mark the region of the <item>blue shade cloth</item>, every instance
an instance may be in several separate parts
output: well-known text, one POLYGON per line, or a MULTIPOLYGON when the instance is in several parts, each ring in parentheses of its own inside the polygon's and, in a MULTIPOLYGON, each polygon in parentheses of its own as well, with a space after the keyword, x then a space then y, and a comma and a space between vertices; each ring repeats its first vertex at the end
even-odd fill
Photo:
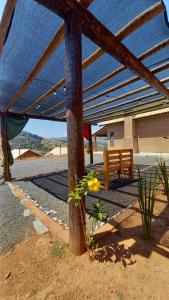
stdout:
MULTIPOLYGON (((16 6, 11 24, 4 47, 3 53, 0 59, 0 111, 3 111, 25 81, 33 69, 43 53, 50 43, 63 22, 62 19, 33 0, 17 0, 16 6)), ((159 2, 159 0, 99 0, 94 0, 88 9, 101 22, 114 34, 116 34, 131 21, 141 13, 159 2)), ((39 73, 26 90, 21 96, 18 102, 10 110, 18 113, 22 112, 56 83, 64 78, 64 40, 51 56, 39 73)), ((166 22, 166 17, 161 13, 136 30, 121 42, 137 57, 156 45, 169 37, 169 29, 166 22)), ((83 88, 86 88, 111 72, 122 66, 116 59, 105 53, 93 63, 83 70, 83 88)), ((131 70, 127 69, 84 94, 83 97, 84 102, 94 96, 101 92, 128 80, 135 76, 131 70)), ((46 110, 66 99, 66 94, 62 86, 53 94, 48 97, 42 102, 40 107, 34 108, 30 111, 31 114, 40 115, 46 110)), ((144 59, 142 62, 150 71, 153 67, 161 66, 164 62, 169 62, 169 46, 144 59)), ((109 98, 115 98, 131 91, 147 85, 142 79, 134 83, 109 93, 109 98)), ((99 47, 86 37, 82 35, 82 54, 83 60, 89 57, 99 47)), ((117 111, 113 106, 144 95, 146 96, 150 93, 157 92, 151 88, 148 90, 137 94, 114 102, 110 105, 103 106, 102 109, 106 108, 110 108, 110 112, 117 111)), ((65 114, 66 106, 66 102, 49 112, 46 116, 54 116, 62 118, 65 114)), ((107 100, 106 95, 94 100, 83 106, 86 108, 107 100)), ((155 74, 160 80, 169 76, 169 70, 155 74)), ((146 103, 153 100, 156 100, 156 96, 145 100, 146 103)), ((101 109, 102 108, 90 109, 92 113, 101 109)), ((164 0, 164 4, 168 7, 168 0, 164 0)), ((164 85, 169 88, 169 83, 164 85)))

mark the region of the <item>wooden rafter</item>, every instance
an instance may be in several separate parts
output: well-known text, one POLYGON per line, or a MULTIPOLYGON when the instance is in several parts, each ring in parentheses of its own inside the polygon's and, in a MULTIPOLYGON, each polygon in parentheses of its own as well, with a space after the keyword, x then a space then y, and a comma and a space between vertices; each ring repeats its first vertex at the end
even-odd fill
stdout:
MULTIPOLYGON (((105 112, 108 111, 108 114, 106 115, 109 115, 109 111, 113 109, 118 108, 127 104, 135 103, 135 102, 147 99, 151 97, 156 96, 160 94, 160 92, 154 92, 147 95, 142 96, 129 100, 125 101, 125 102, 114 105, 113 106, 104 108, 104 114, 105 116, 105 112)), ((105 104, 106 105, 117 101, 134 95, 138 93, 143 92, 152 88, 148 85, 124 94, 119 96, 115 98, 109 99, 109 100, 104 102, 105 104)), ((96 115, 95 118, 100 114, 101 116, 103 113, 103 109, 102 109, 86 114, 85 113, 85 117, 91 118, 92 116, 96 115)), ((103 102, 96 105, 90 107, 86 109, 84 109, 84 112, 95 109, 96 108, 102 106, 103 102)), ((59 116, 60 114, 64 115, 66 111, 65 110, 64 108, 62 109, 56 113, 53 113, 52 116, 59 116)), ((160 81, 163 83, 168 83, 169 81, 169 77, 167 77, 163 79, 160 81)), ((161 66, 158 67, 153 70, 161 69, 161 66)))
MULTIPOLYGON (((129 85, 140 80, 141 79, 137 76, 134 77, 123 82, 117 85, 105 90, 100 93, 99 93, 96 95, 85 101, 84 104, 86 104, 95 100, 114 91, 129 85)), ((158 73, 165 70, 169 68, 169 63, 164 63, 166 64, 162 64, 162 65, 152 69, 149 70, 154 74, 158 73)))
MULTIPOLYGON (((169 46, 169 39, 166 39, 153 47, 139 56, 138 57, 139 60, 143 60, 154 54, 162 49, 163 49, 168 46, 169 46)), ((120 73, 126 69, 126 66, 123 66, 115 70, 109 74, 107 75, 107 79, 105 81, 115 76, 120 73)), ((65 104, 66 100, 62 100, 64 101, 58 103, 58 104, 53 106, 49 108, 49 112, 53 110, 59 106, 65 104)), ((48 110, 46 110, 42 112, 45 114, 48 113, 48 110)), ((104 83, 104 78, 102 78, 103 81, 104 83)), ((85 90, 82 91, 85 92, 85 90)), ((85 101, 84 104, 86 103, 85 101)), ((100 82, 101 84, 101 81, 100 82)))
MULTIPOLYGON (((62 122, 66 122, 66 119, 63 119, 51 117, 44 117, 40 115, 38 115, 24 114, 20 113, 8 112, 8 116, 15 117, 15 118, 20 117, 32 119, 44 120, 53 121, 62 122)), ((4 115, 4 112, 0 112, 0 115, 4 115)))
POLYGON ((107 53, 115 58, 119 61, 124 65, 125 65, 138 76, 144 80, 144 81, 148 82, 150 86, 158 91, 167 98, 169 98, 169 93, 168 89, 164 86, 160 80, 153 75, 125 46, 102 24, 99 22, 95 16, 77 2, 74 0, 57 1, 43 0, 36 0, 36 1, 55 13, 59 15, 64 18, 69 10, 77 10, 81 16, 81 21, 82 31, 84 35, 94 42, 100 47, 107 53))
MULTIPOLYGON (((99 107, 115 102, 115 101, 123 99, 130 96, 134 95, 138 93, 143 92, 152 88, 150 85, 147 85, 142 87, 127 93, 121 95, 115 98, 113 98, 103 102, 97 104, 89 107, 83 110, 85 111, 83 112, 98 108, 99 107)), ((169 77, 167 77, 161 80, 161 82, 162 84, 167 83, 169 82, 169 77)), ((104 111, 108 110, 110 108, 104 108, 104 111)), ((158 92, 160 93, 159 90, 158 92)))
POLYGON ((52 110, 57 108, 63 105, 64 103, 65 105, 66 100, 64 100, 60 102, 53 106, 49 108, 44 110, 44 111, 41 112, 41 115, 44 115, 49 114, 52 110))
MULTIPOLYGON (((153 18, 159 14, 164 10, 164 7, 161 2, 159 2, 145 11, 140 14, 129 23, 116 34, 116 35, 120 41, 121 40, 125 38, 130 34, 140 27, 153 18)), ((56 91, 62 86, 65 84, 65 79, 63 78, 46 92, 41 96, 34 101, 27 109, 22 112, 26 113, 34 107, 41 103, 48 97, 54 93, 56 91)), ((86 59, 83 61, 82 65, 83 69, 87 68, 87 67, 98 59, 104 54, 104 50, 100 48, 99 48, 86 59)))
POLYGON ((158 99, 150 101, 147 103, 136 104, 136 105, 130 107, 124 108, 114 112, 115 113, 110 113, 109 116, 104 116, 104 113, 102 116, 93 118, 85 119, 85 122, 91 122, 96 123, 101 122, 106 120, 110 120, 114 118, 118 118, 122 116, 124 116, 124 114, 133 114, 133 113, 136 108, 136 112, 139 112, 139 109, 137 108, 145 109, 150 107, 154 107, 158 106, 162 104, 161 102, 165 100, 167 98, 163 97, 159 97, 158 99), (142 108, 143 107, 145 108, 142 108))
POLYGON ((16 0, 8 0, 5 6, 4 12, 2 18, 0 25, 0 56, 1 56, 4 44, 8 31, 12 18, 16 3, 16 0))
POLYGON ((152 97, 157 96, 161 93, 158 92, 153 92, 153 93, 132 99, 126 101, 121 103, 116 104, 103 111, 104 110, 100 111, 101 110, 90 113, 83 115, 88 118, 95 117, 95 118, 103 114, 103 112, 105 116, 110 115, 110 111, 120 107, 122 107, 126 105, 134 103, 139 101, 140 103, 140 101, 148 99, 152 97), (104 113, 107 111, 108 111, 108 113, 104 113))
MULTIPOLYGON (((126 66, 122 66, 111 72, 94 83, 83 90, 84 94, 85 93, 100 85, 124 71, 127 69, 126 66)), ((158 44, 154 47, 150 49, 138 57, 139 60, 142 61, 153 54, 168 46, 169 46, 169 39, 166 39, 158 44)))
POLYGON ((16 106, 15 105, 21 96, 29 86, 34 79, 46 63, 52 54, 61 42, 63 40, 64 34, 64 28, 62 24, 59 29, 55 35, 52 41, 46 49, 45 51, 42 55, 34 68, 27 78, 26 80, 16 94, 9 103, 6 108, 6 110, 8 110, 14 106, 16 106))
MULTIPOLYGON (((53 53, 63 40, 64 38, 64 25, 62 24, 56 33, 50 44, 48 46, 40 58, 36 65, 23 84, 16 94, 9 103, 6 108, 6 110, 8 110, 14 106, 20 98, 21 96, 29 86, 36 77, 37 75, 49 59, 53 53)), ((81 0, 81 3, 85 8, 88 7, 93 0, 81 0)), ((15 1, 12 0, 8 2, 16 2, 16 0, 15 1)), ((26 110, 22 113, 26 113, 28 111, 26 110)))

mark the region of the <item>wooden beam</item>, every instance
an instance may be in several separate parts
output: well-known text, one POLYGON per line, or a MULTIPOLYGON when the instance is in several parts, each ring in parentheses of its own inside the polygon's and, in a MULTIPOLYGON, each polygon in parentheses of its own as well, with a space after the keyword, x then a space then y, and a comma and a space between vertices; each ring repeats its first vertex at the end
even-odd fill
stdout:
POLYGON ((8 154, 9 149, 8 148, 9 146, 7 136, 7 116, 8 115, 4 114, 0 116, 1 120, 1 144, 2 150, 3 162, 2 160, 3 168, 3 178, 5 182, 11 181, 11 177, 9 161, 8 154))
POLYGON ((89 128, 89 134, 90 138, 88 142, 88 149, 90 156, 90 164, 93 164, 93 150, 92 135, 92 131, 91 124, 88 124, 89 128))
MULTIPOLYGON (((74 190, 75 186, 84 174, 84 152, 83 129, 83 116, 82 93, 82 52, 80 16, 77 9, 67 12, 65 19, 65 67, 67 102, 67 126, 68 148, 68 169, 69 181, 68 179, 69 192, 74 190)), ((72 253, 76 255, 82 255, 86 250, 86 242, 85 244, 86 232, 84 209, 81 209, 81 205, 76 206, 74 201, 71 201, 69 207, 69 246, 72 253)), ((84 206, 85 204, 85 199, 80 199, 84 206)))
POLYGON ((130 51, 102 24, 87 10, 74 0, 57 1, 43 0, 36 0, 36 1, 52 11, 57 14, 64 18, 67 12, 73 9, 77 9, 80 15, 81 15, 82 31, 88 38, 94 42, 99 46, 107 53, 114 57, 124 65, 125 65, 138 76, 150 84, 151 87, 157 90, 164 96, 169 99, 169 92, 165 86, 161 83, 159 79, 154 76, 130 51))
MULTIPOLYGON (((48 46, 40 58, 36 65, 23 84, 11 101, 9 103, 6 108, 6 110, 8 110, 13 107, 14 107, 16 103, 17 103, 21 96, 29 86, 34 79, 35 79, 37 75, 49 59, 61 42, 63 41, 64 37, 64 25, 62 24, 56 33, 50 44, 48 46)), ((84 8, 88 7, 93 0, 82 0, 80 1, 84 8)), ((23 113, 27 113, 30 109, 27 109, 23 111, 23 113)), ((36 105, 36 103, 34 103, 34 107, 39 103, 38 101, 36 105)), ((8 2, 16 2, 16 0, 15 1, 11 1, 8 2)))
POLYGON ((3 49, 3 48, 8 31, 11 23, 12 18, 16 3, 16 0, 7 0, 4 11, 0 25, 0 56, 1 56, 3 49))
POLYGON ((110 111, 120 107, 122 107, 128 104, 131 104, 139 101, 140 103, 140 101, 148 99, 155 96, 157 96, 161 93, 156 92, 154 93, 153 93, 139 97, 129 100, 126 101, 112 106, 105 110, 104 109, 104 113, 103 110, 100 111, 100 109, 97 113, 97 111, 93 113, 91 113, 84 115, 84 118, 91 118, 102 117, 104 115, 108 116, 114 112, 110 112, 110 111), (105 113, 107 110, 108 112, 109 113, 105 113))
MULTIPOLYGON (((117 85, 107 89, 97 94, 84 102, 84 104, 86 104, 95 100, 103 96, 113 92, 114 91, 129 85, 140 80, 141 79, 137 76, 134 77, 123 82, 117 85)), ((150 69, 151 73, 154 74, 158 73, 165 70, 169 68, 169 63, 166 63, 152 69, 150 69)))
MULTIPOLYGON (((140 88, 127 93, 121 95, 115 98, 113 98, 103 102, 97 104, 89 107, 83 110, 85 111, 83 112, 98 108, 99 107, 115 102, 118 100, 120 100, 136 94, 147 90, 151 89, 151 86, 149 85, 145 85, 147 86, 144 86, 140 88)), ((165 83, 169 82, 169 77, 162 79, 161 82, 162 84, 165 83)), ((104 111, 108 110, 110 108, 104 108, 104 111)), ((103 109, 99 110, 102 111, 102 110, 103 109)), ((160 93, 159 91, 158 93, 160 93)))
MULTIPOLYGON (((138 77, 133 77, 135 78, 131 78, 131 79, 119 84, 119 85, 112 87, 109 91, 109 93, 111 89, 111 92, 120 88, 127 86, 132 83, 137 81, 138 79, 139 81, 138 77)), ((152 69, 151 71, 154 75, 155 74, 165 70, 169 68, 169 63, 166 63, 152 69)), ((143 97, 137 98, 133 100, 126 101, 125 104, 132 103, 130 102, 135 102, 144 98, 148 98, 144 96, 143 97)), ((123 103, 116 105, 104 110, 104 111, 107 110, 114 109, 116 107, 121 107, 119 106, 124 105, 124 103, 122 104, 123 103)), ((90 115, 97 114, 98 112, 97 110, 96 112, 92 112, 87 115, 90 115)), ((105 91, 101 93, 100 92, 100 97, 106 94, 105 91)), ((160 92, 158 92, 150 94, 151 95, 158 95, 159 93, 160 92)), ((106 101, 104 102, 103 100, 102 105, 106 105, 107 102, 106 101)), ((96 99, 95 96, 93 100, 96 99)))
MULTIPOLYGON (((58 31, 55 35, 52 41, 46 49, 44 53, 42 55, 34 68, 27 78, 26 80, 16 94, 9 103, 6 107, 6 110, 8 110, 13 107, 14 107, 17 102, 21 96, 29 86, 34 79, 46 63, 52 54, 64 38, 64 28, 65 27, 61 26, 58 31)), ((26 113, 26 110, 23 112, 26 113)))
POLYGON ((90 117, 96 116, 94 117, 102 116, 104 112, 104 114, 105 115, 109 115, 111 110, 113 110, 117 108, 122 107, 129 104, 134 103, 139 101, 148 99, 154 96, 157 96, 161 93, 155 92, 153 93, 151 93, 147 95, 142 96, 132 99, 126 101, 121 103, 116 104, 110 107, 103 111, 104 110, 101 110, 89 113, 84 115, 85 119, 86 117, 88 118, 92 118, 90 117), (107 110, 108 112, 109 113, 105 113, 107 110))
MULTIPOLYGON (((15 117, 15 118, 19 117, 20 119, 20 117, 32 119, 43 120, 51 121, 62 122, 66 122, 66 119, 62 119, 53 117, 50 117, 38 115, 24 114, 20 113, 8 112, 8 116, 15 117)), ((5 114, 4 113, 4 112, 1 111, 0 114, 0 116, 5 114)))
POLYGON ((60 102, 53 106, 49 108, 44 110, 44 111, 41 112, 41 115, 45 115, 49 114, 52 110, 57 108, 65 104, 66 102, 66 100, 64 100, 60 102))
MULTIPOLYGON (((159 14, 164 10, 164 6, 159 2, 140 14, 130 22, 116 34, 116 35, 120 41, 121 40, 125 38, 130 34, 147 22, 159 14)), ((62 86, 65 84, 65 79, 63 78, 46 92, 41 96, 34 101, 27 109, 22 112, 26 113, 34 107, 41 103, 48 97, 54 93, 54 91, 56 91, 62 86)), ((82 65, 83 69, 87 68, 88 66, 98 59, 104 54, 104 50, 100 48, 94 52, 86 59, 84 60, 82 65)), ((119 70, 113 75, 117 75, 120 70, 119 70)), ((127 67, 120 67, 125 69, 127 67)), ((93 1, 89 1, 90 3, 93 1)))
POLYGON ((134 110, 137 109, 137 111, 139 111, 137 108, 144 106, 144 107, 148 106, 148 108, 150 104, 155 106, 159 104, 155 104, 159 102, 160 102, 160 106, 162 101, 164 101, 167 99, 164 97, 158 97, 160 98, 147 102, 149 103, 141 103, 134 105, 130 107, 124 108, 117 111, 115 111, 109 114, 104 115, 103 113, 100 117, 91 118, 87 119, 85 119, 85 122, 100 122, 110 120, 114 118, 120 117, 127 113, 132 114, 134 110))
MULTIPOLYGON (((163 41, 151 48, 150 49, 139 56, 138 57, 139 60, 141 61, 156 53, 157 52, 166 47, 169 46, 169 39, 167 39, 163 41)), ((101 79, 89 87, 89 90, 104 82, 117 75, 126 69, 128 68, 126 66, 122 66, 110 73, 106 76, 101 79)), ((66 100, 63 100, 55 106, 55 105, 49 108, 49 110, 43 112, 43 113, 47 113, 53 110, 59 106, 65 104, 66 100)), ((84 93, 88 91, 87 89, 84 89, 83 92, 84 93)), ((85 101, 84 104, 86 103, 85 101)))

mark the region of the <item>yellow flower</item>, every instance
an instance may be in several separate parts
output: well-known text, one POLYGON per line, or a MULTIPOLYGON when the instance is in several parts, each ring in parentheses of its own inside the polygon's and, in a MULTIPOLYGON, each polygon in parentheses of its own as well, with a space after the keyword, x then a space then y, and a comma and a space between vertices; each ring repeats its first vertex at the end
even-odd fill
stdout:
POLYGON ((94 192, 98 192, 100 188, 100 182, 97 178, 93 178, 93 179, 88 181, 88 186, 89 190, 94 192))

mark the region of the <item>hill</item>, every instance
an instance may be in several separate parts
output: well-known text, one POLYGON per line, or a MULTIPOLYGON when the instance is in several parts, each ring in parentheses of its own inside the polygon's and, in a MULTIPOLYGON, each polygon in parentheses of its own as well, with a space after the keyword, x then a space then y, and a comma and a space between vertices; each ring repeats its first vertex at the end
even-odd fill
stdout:
POLYGON ((32 149, 38 152, 43 153, 45 154, 51 150, 55 147, 59 145, 66 145, 63 142, 56 139, 52 139, 44 138, 40 136, 24 131, 23 131, 16 137, 10 141, 11 149, 21 148, 25 148, 32 149))
MULTIPOLYGON (((11 149, 21 148, 20 149, 24 148, 31 149, 32 149, 42 154, 46 154, 47 153, 55 147, 60 145, 65 146, 67 143, 67 137, 55 138, 44 138, 40 136, 24 131, 12 140, 10 141, 11 149)), ((100 148, 100 150, 104 148, 106 144, 106 139, 104 138, 97 138, 97 145, 98 151, 100 148)), ((85 147, 87 146, 87 142, 85 139, 85 147)))

